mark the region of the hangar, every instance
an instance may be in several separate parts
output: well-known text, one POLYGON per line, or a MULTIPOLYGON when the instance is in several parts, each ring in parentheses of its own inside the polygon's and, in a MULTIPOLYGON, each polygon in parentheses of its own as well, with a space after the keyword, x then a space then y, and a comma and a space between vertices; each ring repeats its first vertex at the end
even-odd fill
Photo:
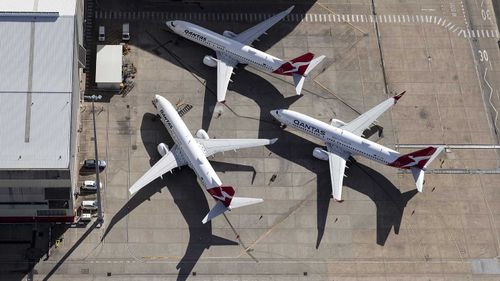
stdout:
POLYGON ((31 1, 0 1, 0 36, 2 40, 0 47, 0 145, 0 213, 0 222, 72 222, 74 217, 73 198, 73 191, 77 178, 77 159, 76 155, 79 108, 81 99, 80 78, 84 61, 78 59, 84 51, 82 40, 82 19, 83 1, 73 0, 35 0, 31 1))

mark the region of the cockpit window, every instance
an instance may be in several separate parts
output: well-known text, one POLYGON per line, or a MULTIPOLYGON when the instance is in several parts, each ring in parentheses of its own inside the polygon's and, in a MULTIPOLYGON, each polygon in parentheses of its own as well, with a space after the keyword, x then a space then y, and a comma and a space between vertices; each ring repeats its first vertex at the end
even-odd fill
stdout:
POLYGON ((173 22, 172 20, 170 23, 172 27, 176 27, 174 23, 173 22))

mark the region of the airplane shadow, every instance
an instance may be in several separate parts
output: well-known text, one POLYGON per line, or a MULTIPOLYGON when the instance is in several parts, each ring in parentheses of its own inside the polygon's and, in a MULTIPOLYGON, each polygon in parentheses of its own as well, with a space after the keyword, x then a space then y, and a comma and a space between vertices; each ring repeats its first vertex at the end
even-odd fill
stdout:
POLYGON ((367 196, 375 203, 377 211, 377 234, 376 239, 378 245, 384 246, 393 227, 395 234, 399 234, 399 230, 406 205, 418 192, 416 189, 404 192, 402 192, 385 177, 381 174, 367 166, 355 161, 351 156, 351 160, 348 164, 349 167, 344 185, 367 196))

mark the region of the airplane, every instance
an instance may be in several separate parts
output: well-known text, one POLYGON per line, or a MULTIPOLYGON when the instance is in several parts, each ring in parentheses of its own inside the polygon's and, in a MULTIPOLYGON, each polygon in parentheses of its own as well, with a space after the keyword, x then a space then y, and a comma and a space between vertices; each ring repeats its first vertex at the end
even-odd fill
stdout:
POLYGON ((137 192, 152 181, 177 167, 187 165, 194 171, 198 178, 198 182, 202 185, 215 200, 216 204, 202 220, 204 224, 219 215, 227 211, 237 208, 262 202, 261 198, 234 197, 235 192, 232 186, 224 186, 211 165, 206 158, 216 153, 239 149, 273 144, 278 139, 210 139, 207 133, 202 129, 198 130, 194 138, 179 115, 177 111, 169 101, 162 96, 156 95, 152 103, 159 112, 159 117, 169 133, 172 137, 175 143, 170 149, 165 143, 161 143, 156 147, 162 158, 130 187, 129 191, 132 195, 137 192))
POLYGON ((224 103, 227 90, 233 70, 239 64, 250 65, 261 70, 287 76, 292 76, 294 82, 297 95, 300 95, 304 82, 305 78, 326 56, 314 58, 314 54, 308 53, 288 61, 284 61, 278 58, 249 46, 270 28, 290 13, 294 6, 238 34, 225 30, 222 35, 188 22, 178 20, 168 21, 165 23, 172 31, 181 36, 215 51, 216 58, 207 54, 203 59, 203 63, 210 67, 217 67, 217 98, 218 102, 224 103))
POLYGON ((274 110, 270 112, 273 117, 281 122, 283 129, 289 125, 293 128, 321 140, 325 142, 327 151, 317 146, 312 153, 315 158, 329 162, 332 187, 332 195, 335 200, 341 202, 343 201, 341 197, 346 162, 351 155, 359 155, 382 164, 402 169, 409 169, 411 172, 415 181, 416 187, 419 192, 423 192, 424 177, 424 173, 427 167, 442 151, 445 146, 439 146, 435 147, 431 146, 411 153, 402 155, 398 152, 369 140, 362 137, 364 130, 368 128, 382 114, 395 104, 405 93, 405 91, 386 100, 358 117, 351 122, 347 123, 337 119, 332 119, 330 124, 321 121, 300 113, 294 111, 282 109, 274 110))

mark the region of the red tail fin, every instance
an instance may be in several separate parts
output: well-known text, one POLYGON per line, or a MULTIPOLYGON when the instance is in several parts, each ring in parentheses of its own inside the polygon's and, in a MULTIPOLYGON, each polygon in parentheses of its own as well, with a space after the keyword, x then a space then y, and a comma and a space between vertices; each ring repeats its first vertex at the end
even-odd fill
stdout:
POLYGON ((225 207, 229 207, 235 193, 234 189, 230 186, 221 186, 217 187, 211 188, 207 190, 215 200, 220 201, 224 204, 225 207))
POLYGON ((422 170, 424 167, 431 158, 433 154, 438 150, 434 147, 427 147, 427 148, 420 150, 407 154, 401 156, 393 162, 387 165, 391 166, 404 169, 408 169, 412 167, 417 167, 422 170))
POLYGON ((310 62, 314 58, 314 54, 310 53, 307 53, 303 55, 286 62, 280 66, 280 67, 273 71, 273 73, 284 75, 291 76, 294 74, 304 75, 304 74, 308 67, 310 62))

